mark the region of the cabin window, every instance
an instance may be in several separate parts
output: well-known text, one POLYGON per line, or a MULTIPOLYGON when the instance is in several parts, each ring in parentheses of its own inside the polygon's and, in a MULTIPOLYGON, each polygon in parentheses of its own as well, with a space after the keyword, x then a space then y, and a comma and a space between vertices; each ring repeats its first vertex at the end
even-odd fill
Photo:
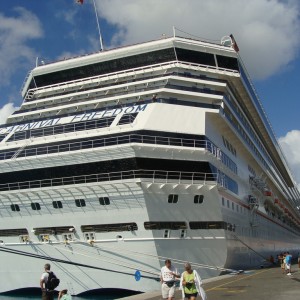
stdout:
POLYGON ((11 204, 11 210, 14 211, 20 211, 20 208, 18 204, 11 204))
POLYGON ((52 204, 55 209, 58 209, 63 208, 63 205, 61 201, 53 201, 52 204))
POLYGON ((202 204, 204 199, 204 195, 195 195, 194 198, 194 203, 197 204, 202 204))
POLYGON ((99 201, 100 205, 110 205, 110 199, 107 197, 99 197, 99 201))
POLYGON ((168 203, 177 203, 178 201, 178 195, 176 194, 171 194, 169 195, 168 196, 168 203))
POLYGON ((86 205, 86 203, 84 199, 75 199, 75 203, 77 207, 85 207, 86 205))
POLYGON ((36 203, 31 203, 31 206, 32 210, 41 210, 41 207, 39 203, 35 202, 36 203))

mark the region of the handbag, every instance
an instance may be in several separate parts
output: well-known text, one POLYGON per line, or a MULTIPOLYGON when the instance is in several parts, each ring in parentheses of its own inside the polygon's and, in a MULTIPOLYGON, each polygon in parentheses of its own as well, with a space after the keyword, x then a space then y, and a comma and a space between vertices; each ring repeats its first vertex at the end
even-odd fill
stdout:
POLYGON ((165 283, 169 288, 173 287, 174 283, 174 281, 167 281, 169 282, 165 282, 165 283))

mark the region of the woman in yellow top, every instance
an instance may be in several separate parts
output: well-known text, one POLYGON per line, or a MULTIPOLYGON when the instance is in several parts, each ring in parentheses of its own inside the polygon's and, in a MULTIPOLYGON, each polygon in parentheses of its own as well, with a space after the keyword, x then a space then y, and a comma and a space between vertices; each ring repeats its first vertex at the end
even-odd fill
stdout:
POLYGON ((192 270, 191 266, 189 263, 185 263, 185 272, 182 273, 181 278, 180 285, 182 289, 183 298, 186 298, 190 300, 196 300, 196 298, 198 294, 199 293, 202 299, 206 300, 206 295, 204 290, 201 286, 202 282, 200 277, 198 273, 194 270, 192 270))

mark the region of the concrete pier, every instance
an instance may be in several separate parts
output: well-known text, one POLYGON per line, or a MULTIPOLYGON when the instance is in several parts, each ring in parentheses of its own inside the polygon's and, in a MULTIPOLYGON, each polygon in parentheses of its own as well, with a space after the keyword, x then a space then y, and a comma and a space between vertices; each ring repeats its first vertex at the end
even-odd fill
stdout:
MULTIPOLYGON (((203 280, 203 287, 207 294, 208 300, 222 300, 226 299, 237 300, 271 300, 294 300, 300 298, 300 270, 297 265, 292 265, 292 275, 282 274, 280 267, 264 268, 255 270, 247 271, 241 274, 235 275, 226 275, 203 280)), ((161 291, 155 291, 157 292, 146 293, 124 298, 121 299, 125 300, 161 300, 161 291)), ((181 299, 181 291, 177 290, 175 299, 181 299)), ((196 299, 200 300, 200 296, 196 299)))

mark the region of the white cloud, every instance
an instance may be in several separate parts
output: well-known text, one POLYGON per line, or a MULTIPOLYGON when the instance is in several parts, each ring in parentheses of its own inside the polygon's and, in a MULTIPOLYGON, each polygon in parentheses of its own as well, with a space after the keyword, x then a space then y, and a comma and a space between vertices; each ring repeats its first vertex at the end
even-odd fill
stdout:
POLYGON ((0 12, 0 69, 1 76, 0 79, 0 86, 7 85, 12 75, 21 69, 27 69, 35 60, 36 54, 34 50, 27 45, 27 42, 32 39, 40 38, 43 34, 42 28, 39 19, 33 14, 24 8, 18 7, 14 9, 18 15, 17 17, 7 17, 0 12))
POLYGON ((71 9, 67 10, 60 10, 54 15, 58 18, 63 18, 64 20, 72 25, 75 25, 76 23, 76 17, 78 10, 76 9, 71 9))
POLYGON ((12 114, 17 108, 16 107, 15 108, 13 103, 9 103, 5 104, 1 109, 0 107, 0 124, 6 123, 5 122, 8 116, 12 114))
POLYGON ((300 189, 300 150, 299 152, 300 146, 300 130, 293 130, 289 132, 283 137, 279 137, 279 143, 284 153, 293 174, 294 178, 298 184, 298 189, 300 189))
POLYGON ((203 38, 219 41, 223 36, 231 33, 235 36, 240 49, 240 53, 252 77, 257 79, 265 78, 282 70, 295 58, 300 42, 299 38, 300 32, 299 5, 297 0, 228 0, 224 1, 218 0, 187 0, 183 1, 165 0, 102 0, 96 2, 100 16, 117 27, 117 33, 111 38, 115 43, 128 44, 159 38, 163 32, 171 36, 173 25, 185 31, 203 38))

